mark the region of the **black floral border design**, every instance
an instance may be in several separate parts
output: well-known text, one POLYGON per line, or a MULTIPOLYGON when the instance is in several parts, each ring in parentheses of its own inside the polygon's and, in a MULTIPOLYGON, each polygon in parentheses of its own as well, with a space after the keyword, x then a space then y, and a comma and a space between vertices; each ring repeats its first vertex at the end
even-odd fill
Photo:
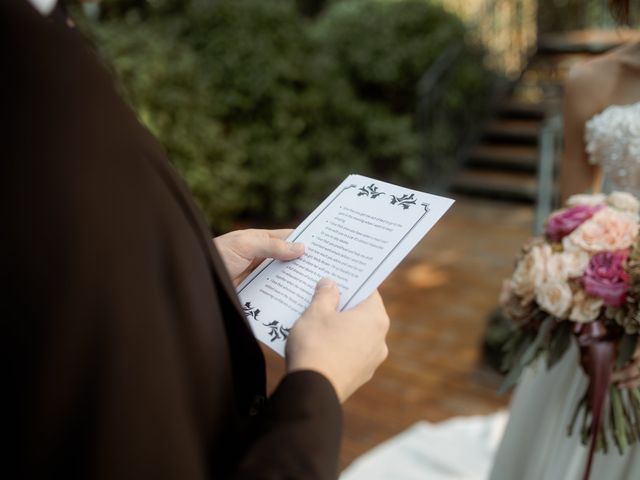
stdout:
POLYGON ((389 204, 401 206, 405 210, 409 209, 411 205, 416 205, 417 199, 413 193, 409 194, 411 195, 405 194, 399 197, 394 196, 396 195, 391 195, 392 198, 389 204))
MULTIPOLYGON (((417 205, 417 198, 414 192, 409 194, 405 193, 401 195, 390 194, 390 204, 398 206, 407 211, 411 206, 417 205)), ((379 188, 374 182, 369 185, 358 187, 357 193, 357 197, 366 197, 373 200, 383 195, 387 195, 387 193, 379 190, 379 188)))
POLYGON ((260 308, 252 307, 251 302, 246 302, 242 307, 242 309, 246 317, 248 317, 252 318, 257 321, 258 317, 261 312, 260 308))
MULTIPOLYGON (((277 319, 268 323, 262 323, 262 325, 268 329, 267 333, 270 338, 270 342, 274 342, 277 340, 286 341, 289 335, 291 328, 284 327, 277 319)), ((245 302, 242 306, 242 310, 247 318, 251 318, 255 321, 259 321, 258 317, 261 312, 259 308, 252 306, 251 302, 245 302)))
POLYGON ((287 328, 280 324, 279 320, 275 320, 268 323, 263 323, 262 325, 268 328, 268 334, 270 337, 270 342, 275 342, 273 341, 279 340, 284 342, 288 338, 291 328, 287 328))
POLYGON ((379 191, 378 186, 373 183, 370 186, 360 187, 359 192, 356 196, 362 197, 360 196, 365 196, 372 199, 376 199, 377 197, 383 195, 387 193, 379 191))

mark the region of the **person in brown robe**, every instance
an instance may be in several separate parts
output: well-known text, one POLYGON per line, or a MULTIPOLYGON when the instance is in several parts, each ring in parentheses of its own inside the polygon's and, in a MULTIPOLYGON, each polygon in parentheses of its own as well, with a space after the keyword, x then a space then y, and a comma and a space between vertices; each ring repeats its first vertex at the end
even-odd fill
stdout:
MULTIPOLYGON (((109 75, 78 33, 44 17, 24 0, 0 0, 0 128, 2 149, 0 155, 0 325, 1 432, 4 439, 0 464, 1 478, 168 479, 238 478, 247 479, 328 479, 337 477, 341 430, 341 402, 367 380, 386 355, 388 318, 377 295, 349 312, 336 313, 338 289, 328 281, 291 333, 287 353, 288 372, 270 398, 266 399, 264 358, 242 312, 227 268, 234 270, 231 252, 246 249, 256 257, 287 247, 285 243, 266 232, 247 231, 219 237, 220 255, 191 197, 159 146, 117 95, 109 75)), ((248 269, 256 258, 246 258, 248 269)), ((243 265, 231 275, 242 275, 243 265)))

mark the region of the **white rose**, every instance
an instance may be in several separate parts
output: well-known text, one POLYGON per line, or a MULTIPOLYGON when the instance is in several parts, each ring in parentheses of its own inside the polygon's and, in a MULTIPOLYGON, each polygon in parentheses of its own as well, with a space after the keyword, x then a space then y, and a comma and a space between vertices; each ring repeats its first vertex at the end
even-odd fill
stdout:
POLYGON ((607 203, 612 207, 622 211, 634 214, 638 214, 640 210, 640 202, 632 195, 628 193, 624 192, 612 192, 607 198, 607 203))
POLYGON ((581 251, 585 251, 573 241, 571 235, 566 235, 562 240, 562 246, 564 253, 576 253, 581 251))
POLYGON ((563 281, 567 279, 567 266, 563 255, 558 253, 556 254, 551 254, 546 260, 544 279, 536 285, 536 290, 541 287, 543 282, 558 280, 556 281, 563 281))
POLYGON ((588 295, 582 290, 578 290, 575 294, 573 300, 573 304, 569 315, 569 319, 580 323, 584 323, 594 321, 600 314, 603 304, 603 300, 598 298, 592 297, 588 295))
POLYGON ((599 205, 605 203, 605 195, 601 194, 577 194, 569 197, 565 204, 569 207, 580 205, 599 205))
POLYGON ((536 292, 536 301, 542 309, 559 319, 565 319, 572 305, 572 293, 570 287, 566 281, 550 280, 542 285, 536 292))
POLYGON ((590 255, 586 252, 580 249, 577 249, 573 251, 569 251, 557 254, 561 259, 564 268, 565 278, 575 278, 582 277, 590 261, 590 255))
POLYGON ((515 294, 522 297, 523 301, 527 302, 534 298, 537 286, 542 284, 545 278, 548 258, 551 256, 551 249, 548 244, 533 246, 531 249, 518 263, 513 274, 511 286, 515 294))

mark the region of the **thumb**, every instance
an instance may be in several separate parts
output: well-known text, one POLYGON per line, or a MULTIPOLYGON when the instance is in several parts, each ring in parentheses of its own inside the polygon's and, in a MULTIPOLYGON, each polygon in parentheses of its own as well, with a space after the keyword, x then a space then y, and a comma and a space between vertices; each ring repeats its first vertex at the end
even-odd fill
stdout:
POLYGON ((332 279, 324 278, 317 283, 315 293, 312 301, 310 305, 310 308, 326 312, 335 312, 338 306, 340 297, 340 293, 335 282, 332 279))
POLYGON ((304 245, 300 243, 291 243, 276 237, 267 236, 259 239, 261 240, 255 246, 255 250, 256 257, 271 258, 279 260, 291 260, 300 257, 304 252, 304 245))

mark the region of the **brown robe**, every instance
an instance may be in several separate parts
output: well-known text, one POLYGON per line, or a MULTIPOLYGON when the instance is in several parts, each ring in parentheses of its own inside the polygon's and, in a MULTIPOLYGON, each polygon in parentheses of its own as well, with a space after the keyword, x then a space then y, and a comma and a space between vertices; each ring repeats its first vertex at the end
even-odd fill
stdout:
POLYGON ((234 289, 197 208, 158 145, 115 92, 109 75, 79 34, 44 18, 23 0, 0 0, 0 343, 0 434, 5 440, 0 459, 1 478, 201 479, 206 478, 323 479, 336 478, 341 428, 341 408, 329 380, 316 372, 300 372, 286 376, 269 400, 265 400, 264 358, 240 309, 234 289))

